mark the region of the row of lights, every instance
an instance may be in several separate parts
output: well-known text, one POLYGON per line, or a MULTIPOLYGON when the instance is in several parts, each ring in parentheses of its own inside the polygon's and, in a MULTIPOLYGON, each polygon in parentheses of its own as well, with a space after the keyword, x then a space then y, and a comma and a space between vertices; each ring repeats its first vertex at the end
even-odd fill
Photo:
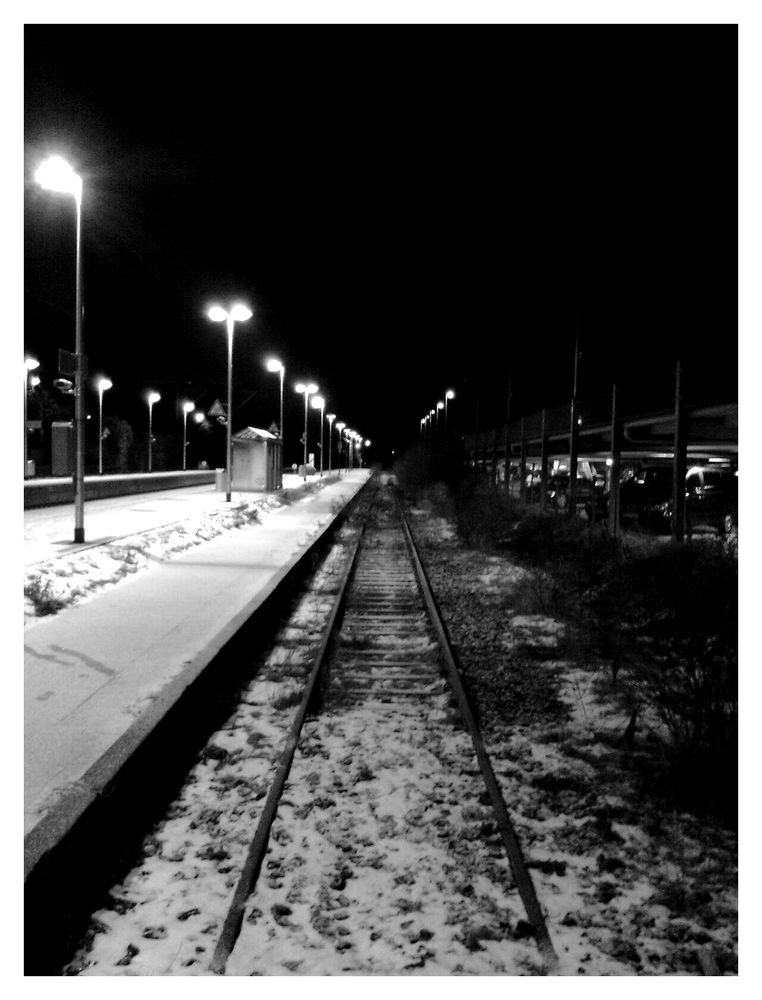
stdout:
POLYGON ((439 427, 439 412, 444 409, 445 431, 445 435, 447 432, 448 402, 456 397, 453 389, 449 389, 445 392, 444 400, 436 402, 436 408, 430 410, 428 414, 421 418, 420 425, 421 434, 424 438, 436 419, 436 431, 439 427))
MULTIPOLYGON (((43 189, 73 196, 76 208, 76 264, 75 351, 76 366, 74 387, 75 403, 75 462, 74 485, 75 517, 74 542, 84 542, 84 409, 81 262, 82 180, 61 157, 51 157, 36 170, 35 179, 43 189)), ((225 323, 227 330, 227 382, 226 501, 231 501, 232 457, 232 360, 235 322, 247 322, 254 315, 249 307, 240 302, 226 309, 215 303, 206 314, 211 321, 225 323)), ((318 387, 313 383, 298 383, 294 388, 305 396, 304 477, 306 482, 307 452, 307 414, 309 397, 313 396, 313 407, 321 410, 321 475, 323 471, 323 420, 325 400, 317 395, 318 387)), ((97 384, 99 395, 99 474, 102 474, 102 393, 113 386, 107 378, 97 384)), ((25 474, 27 466, 27 451, 26 404, 29 375, 39 364, 28 359, 25 367, 24 458, 25 474)), ((280 432, 283 443, 283 381, 286 368, 274 358, 267 363, 268 371, 281 373, 280 432)), ((152 406, 161 399, 158 393, 150 392, 147 397, 149 408, 149 432, 148 469, 152 468, 152 406)), ((340 435, 345 432, 351 449, 362 445, 362 436, 339 421, 336 425, 340 435)), ((186 462, 186 418, 195 408, 193 403, 187 402, 183 404, 183 470, 186 462)), ((328 414, 330 434, 336 414, 328 414)), ((331 443, 329 436, 329 472, 331 443)))

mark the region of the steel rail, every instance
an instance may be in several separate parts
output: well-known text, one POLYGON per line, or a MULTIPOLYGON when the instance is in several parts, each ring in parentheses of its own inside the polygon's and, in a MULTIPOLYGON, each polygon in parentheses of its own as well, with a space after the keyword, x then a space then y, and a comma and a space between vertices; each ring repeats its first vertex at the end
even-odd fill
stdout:
POLYGON ((334 604, 325 627, 305 689, 286 738, 276 771, 261 813, 210 964, 210 971, 224 976, 226 964, 239 935, 246 903, 253 890, 259 875, 280 800, 292 766, 305 718, 319 691, 319 685, 335 639, 345 604, 348 584, 354 570, 367 520, 366 516, 355 540, 340 581, 334 604))
POLYGON ((439 641, 448 676, 458 703, 458 708, 471 737, 478 763, 486 785, 512 872, 539 950, 550 974, 558 972, 559 964, 524 856, 472 709, 462 679, 462 673, 446 627, 439 611, 434 594, 399 498, 395 492, 395 498, 400 510, 404 532, 424 600, 439 641))

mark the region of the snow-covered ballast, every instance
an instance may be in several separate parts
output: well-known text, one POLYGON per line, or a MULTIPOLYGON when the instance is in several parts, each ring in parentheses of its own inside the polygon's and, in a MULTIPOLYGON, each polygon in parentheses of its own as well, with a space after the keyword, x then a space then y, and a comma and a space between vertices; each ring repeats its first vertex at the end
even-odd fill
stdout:
POLYGON ((232 435, 232 489, 238 491, 273 491, 282 488, 282 440, 269 431, 253 427, 247 427, 232 435))

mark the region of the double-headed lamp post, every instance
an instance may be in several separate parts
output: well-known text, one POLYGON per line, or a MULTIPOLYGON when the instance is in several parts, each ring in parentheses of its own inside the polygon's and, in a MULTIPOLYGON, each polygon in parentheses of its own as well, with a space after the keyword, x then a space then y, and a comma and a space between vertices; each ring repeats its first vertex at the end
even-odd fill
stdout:
POLYGON ((306 475, 308 447, 307 443, 308 437, 308 402, 309 396, 318 392, 318 386, 313 383, 297 383, 295 386, 295 391, 304 395, 304 422, 303 451, 303 475, 305 483, 308 476, 306 475))
POLYGON ((74 494, 75 516, 74 543, 85 542, 84 517, 84 461, 85 443, 84 438, 85 420, 84 397, 84 364, 82 322, 83 318, 81 267, 81 231, 82 227, 81 212, 83 184, 80 176, 76 174, 68 163, 60 157, 56 156, 44 161, 35 173, 35 179, 44 189, 73 196, 76 207, 76 249, 75 253, 76 273, 75 296, 75 358, 76 362, 75 383, 75 453, 74 494))
POLYGON ((29 378, 30 373, 39 367, 39 361, 30 357, 26 357, 24 371, 24 426, 23 430, 24 434, 24 477, 26 478, 27 474, 28 458, 28 440, 27 417, 29 378))
POLYGON ((343 432, 346 426, 346 422, 340 421, 336 424, 338 434, 339 446, 339 475, 342 467, 343 445, 343 432))
POLYGON ((97 386, 99 398, 99 435, 98 458, 98 474, 103 475, 102 449, 103 443, 103 393, 112 387, 112 382, 107 378, 102 378, 97 381, 97 386))
POLYGON ((249 320, 253 314, 249 308, 241 303, 237 303, 227 310, 218 305, 214 305, 209 309, 207 314, 209 319, 215 322, 226 322, 228 335, 227 370, 227 407, 226 424, 227 436, 226 459, 226 502, 231 502, 232 460, 232 365, 234 326, 235 322, 243 322, 249 320))
POLYGON ((156 392, 149 392, 146 397, 149 410, 148 435, 148 472, 152 472, 152 444, 153 440, 152 427, 152 413, 153 405, 161 400, 161 396, 156 392))
POLYGON ((311 407, 320 410, 320 476, 323 476, 324 463, 323 460, 323 437, 324 419, 325 399, 321 396, 314 396, 311 402, 311 407))
POLYGON ((187 416, 195 410, 195 404, 189 401, 184 401, 182 405, 183 419, 183 437, 182 460, 182 468, 184 472, 186 470, 187 450, 187 416))
POLYGON ((283 462, 285 453, 284 452, 284 389, 285 367, 279 359, 269 359, 266 363, 267 371, 280 374, 280 416, 279 420, 281 445, 281 465, 283 462))
POLYGON ((336 418, 335 414, 330 413, 326 414, 326 418, 329 423, 329 445, 328 454, 329 458, 328 463, 328 473, 330 477, 332 466, 331 456, 332 454, 332 431, 333 423, 336 418))

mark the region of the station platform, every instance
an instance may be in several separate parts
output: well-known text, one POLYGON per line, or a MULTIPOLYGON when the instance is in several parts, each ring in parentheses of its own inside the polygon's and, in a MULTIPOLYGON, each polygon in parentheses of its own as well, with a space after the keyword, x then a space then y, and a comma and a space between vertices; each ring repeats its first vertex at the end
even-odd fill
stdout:
POLYGON ((25 878, 44 855, 56 846, 218 652, 278 586, 368 480, 369 470, 354 470, 315 491, 295 496, 292 503, 265 514, 261 524, 228 532, 134 575, 99 595, 27 626, 24 633, 24 786, 25 878))

